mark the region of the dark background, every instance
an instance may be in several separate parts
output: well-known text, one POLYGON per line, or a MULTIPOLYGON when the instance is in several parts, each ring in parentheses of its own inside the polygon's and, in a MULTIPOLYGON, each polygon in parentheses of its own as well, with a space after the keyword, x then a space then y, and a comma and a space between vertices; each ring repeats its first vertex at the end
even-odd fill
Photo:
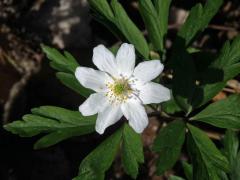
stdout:
MULTIPOLYGON (((42 43, 61 49, 67 50, 73 54, 82 66, 92 66, 91 58, 93 47, 99 44, 103 44, 109 47, 114 44, 119 42, 118 38, 114 37, 111 33, 100 24, 92 19, 90 9, 86 0, 4 0, 0 0, 0 121, 1 124, 7 123, 20 119, 24 114, 29 113, 31 108, 43 105, 51 105, 63 107, 76 110, 83 100, 78 95, 62 85, 55 77, 55 72, 48 66, 48 61, 41 51, 39 45, 42 43)), ((0 127, 0 180, 69 180, 77 175, 79 165, 82 159, 101 142, 104 138, 96 134, 92 134, 76 138, 72 138, 49 148, 37 151, 32 149, 33 144, 39 137, 27 138, 20 138, 7 132, 0 127)), ((209 27, 198 39, 194 44, 195 47, 216 52, 223 44, 223 42, 234 37, 239 34, 240 26, 240 4, 238 0, 226 1, 217 15, 211 22, 209 27)), ((174 173, 182 176, 181 169, 178 162, 172 171, 167 172, 165 176, 154 176, 155 167, 153 162, 157 155, 150 152, 149 148, 156 134, 156 127, 159 127, 159 121, 151 118, 149 126, 143 134, 143 138, 145 153, 145 162, 140 168, 140 173, 138 179, 152 179, 157 180, 166 179, 167 175, 174 173)), ((205 1, 183 0, 173 1, 169 21, 169 31, 167 39, 167 47, 171 48, 172 41, 174 40, 177 30, 180 26, 188 10, 197 2, 203 2, 205 1)), ((144 25, 139 14, 136 1, 126 0, 121 2, 131 18, 138 26, 144 32, 144 25)), ((130 179, 123 171, 119 156, 116 161, 107 173, 107 179, 130 179)), ((219 97, 225 96, 227 92, 220 92, 219 97)), ((108 130, 106 134, 112 133, 108 130)))

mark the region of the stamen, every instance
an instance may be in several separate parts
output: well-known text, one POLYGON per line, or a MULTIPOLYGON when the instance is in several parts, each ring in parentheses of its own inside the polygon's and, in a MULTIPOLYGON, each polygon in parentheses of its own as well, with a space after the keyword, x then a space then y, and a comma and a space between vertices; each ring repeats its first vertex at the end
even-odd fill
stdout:
POLYGON ((137 92, 136 90, 132 88, 133 83, 134 83, 133 81, 126 78, 122 76, 121 77, 120 79, 114 79, 114 82, 110 82, 106 83, 106 85, 109 91, 106 94, 106 95, 108 98, 110 103, 113 104, 117 104, 126 102, 126 101, 134 96, 131 96, 137 92))

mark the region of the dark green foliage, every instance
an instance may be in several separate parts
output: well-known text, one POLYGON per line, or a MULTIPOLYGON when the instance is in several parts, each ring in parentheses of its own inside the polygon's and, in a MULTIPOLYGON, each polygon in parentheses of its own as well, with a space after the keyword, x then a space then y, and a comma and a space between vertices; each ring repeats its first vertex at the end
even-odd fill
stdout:
POLYGON ((240 129, 240 95, 232 95, 226 99, 218 101, 212 104, 211 104, 202 111, 190 119, 193 120, 204 122, 212 125, 217 127, 224 128, 240 129))
POLYGON ((132 178, 136 179, 136 178, 138 174, 138 164, 144 162, 143 149, 142 141, 141 140, 141 136, 134 131, 131 127, 126 124, 125 124, 123 132, 122 153, 122 160, 124 169, 127 174, 131 175, 132 178))
POLYGON ((204 179, 205 180, 218 180, 220 179, 219 175, 219 171, 222 170, 226 172, 229 171, 229 164, 225 156, 223 156, 213 143, 204 132, 197 128, 193 126, 188 124, 189 134, 188 132, 187 141, 188 149, 193 165, 193 179, 200 180, 204 179))
POLYGON ((153 150, 159 154, 159 158, 157 162, 157 174, 161 175, 162 174, 167 170, 173 167, 180 155, 181 149, 185 139, 185 125, 183 121, 181 120, 175 120, 162 129, 160 131, 154 143, 153 150))
POLYGON ((138 173, 138 164, 144 162, 143 149, 140 135, 135 132, 129 125, 125 124, 120 128, 114 134, 109 137, 102 143, 84 159, 81 163, 78 176, 73 179, 76 180, 105 180, 105 173, 110 167, 118 150, 120 149, 120 144, 122 144, 121 151, 122 149, 122 155, 123 165, 125 170, 127 174, 131 175, 132 178, 136 178, 138 173))
POLYGON ((32 114, 30 114, 23 116, 23 120, 15 121, 4 126, 5 129, 9 131, 22 137, 31 137, 40 134, 47 134, 35 143, 34 148, 37 149, 48 147, 68 138, 75 136, 79 136, 84 134, 88 134, 94 131, 96 117, 94 116, 83 117, 78 111, 73 111, 62 108, 50 106, 44 106, 32 109, 32 114))
POLYGON ((73 179, 75 180, 104 180, 105 174, 105 173, 110 167, 112 163, 119 148, 121 140, 122 134, 122 128, 109 137, 102 143, 93 151, 82 161, 80 166, 79 168, 79 172, 78 176, 73 179))
POLYGON ((51 67, 60 72, 55 73, 57 77, 64 85, 78 93, 84 97, 88 97, 93 91, 82 86, 78 81, 75 76, 75 71, 76 69, 79 65, 75 58, 69 53, 65 51, 64 54, 62 54, 57 50, 53 48, 43 45, 42 44, 42 49, 45 53, 50 61, 50 63, 51 67))

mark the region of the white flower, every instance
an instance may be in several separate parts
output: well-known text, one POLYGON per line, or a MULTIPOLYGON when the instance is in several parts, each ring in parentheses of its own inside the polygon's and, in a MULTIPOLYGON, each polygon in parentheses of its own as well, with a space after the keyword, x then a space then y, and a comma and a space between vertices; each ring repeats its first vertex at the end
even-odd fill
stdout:
POLYGON ((75 75, 79 82, 85 87, 94 90, 96 93, 91 94, 87 100, 79 107, 79 111, 85 116, 89 116, 98 113, 95 130, 102 135, 107 127, 115 123, 124 115, 129 122, 129 124, 137 133, 141 133, 145 129, 148 124, 148 118, 143 104, 159 103, 170 99, 170 93, 169 89, 159 84, 150 81, 157 77, 163 71, 163 64, 158 60, 147 61, 140 63, 135 68, 135 54, 134 45, 123 43, 117 53, 116 57, 106 48, 102 45, 95 47, 93 51, 93 62, 99 70, 95 70, 91 68, 83 67, 78 67, 76 70, 75 75))

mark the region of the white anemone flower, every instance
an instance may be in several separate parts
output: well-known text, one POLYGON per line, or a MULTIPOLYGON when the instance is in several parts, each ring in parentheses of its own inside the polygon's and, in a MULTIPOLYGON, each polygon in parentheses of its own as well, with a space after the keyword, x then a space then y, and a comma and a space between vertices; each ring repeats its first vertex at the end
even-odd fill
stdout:
POLYGON ((129 124, 137 133, 141 133, 148 126, 148 118, 143 104, 159 103, 170 99, 170 93, 169 89, 157 83, 151 82, 154 79, 163 71, 163 64, 158 60, 153 60, 142 62, 135 67, 135 50, 133 45, 126 43, 122 44, 117 53, 116 58, 105 46, 101 45, 94 48, 93 53, 93 62, 99 70, 95 70, 91 68, 83 67, 78 67, 76 70, 75 75, 79 82, 85 87, 94 90, 96 93, 91 94, 85 102, 79 107, 79 111, 85 116, 93 115, 98 113, 95 129, 99 134, 103 134, 106 128, 115 123, 124 115, 129 122, 129 124))

